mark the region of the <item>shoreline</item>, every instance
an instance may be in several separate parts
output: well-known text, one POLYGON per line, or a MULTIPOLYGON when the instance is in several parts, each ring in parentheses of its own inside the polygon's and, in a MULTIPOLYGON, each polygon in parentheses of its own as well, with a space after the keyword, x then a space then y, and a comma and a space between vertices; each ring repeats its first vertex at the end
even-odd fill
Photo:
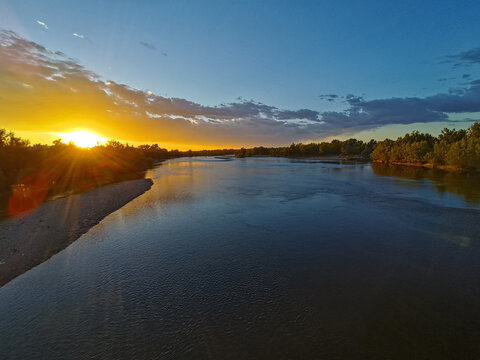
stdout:
POLYGON ((355 162, 368 163, 373 161, 370 159, 355 155, 350 156, 346 155, 333 155, 311 156, 284 156, 262 155, 254 155, 252 156, 246 156, 243 158, 262 158, 262 157, 266 158, 270 157, 279 158, 295 159, 302 160, 316 160, 320 162, 324 161, 327 162, 355 162))
POLYGON ((389 165, 409 167, 415 167, 419 168, 419 167, 427 169, 440 170, 446 172, 454 172, 464 174, 479 174, 480 171, 476 170, 470 170, 462 168, 457 166, 451 165, 435 165, 431 163, 416 163, 394 162, 387 162, 375 160, 371 162, 385 165, 389 165))
POLYGON ((45 261, 72 243, 107 216, 150 189, 153 184, 152 179, 137 179, 103 186, 86 192, 56 199, 44 203, 34 210, 25 214, 0 221, 0 288, 11 280, 45 261))

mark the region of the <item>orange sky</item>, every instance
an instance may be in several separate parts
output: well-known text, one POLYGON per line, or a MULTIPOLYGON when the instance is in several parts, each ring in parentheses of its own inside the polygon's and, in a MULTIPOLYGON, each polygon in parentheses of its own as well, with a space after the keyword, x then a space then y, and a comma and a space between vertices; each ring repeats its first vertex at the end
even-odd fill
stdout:
POLYGON ((278 144, 305 137, 307 133, 297 126, 273 119, 267 115, 282 116, 280 110, 259 103, 249 102, 223 105, 218 107, 207 107, 183 99, 167 98, 102 79, 62 54, 55 53, 12 33, 4 33, 0 49, 0 104, 2 120, 1 126, 35 142, 49 143, 64 133, 80 130, 89 131, 99 136, 136 144, 145 143, 158 143, 161 147, 184 149, 203 149, 278 144))

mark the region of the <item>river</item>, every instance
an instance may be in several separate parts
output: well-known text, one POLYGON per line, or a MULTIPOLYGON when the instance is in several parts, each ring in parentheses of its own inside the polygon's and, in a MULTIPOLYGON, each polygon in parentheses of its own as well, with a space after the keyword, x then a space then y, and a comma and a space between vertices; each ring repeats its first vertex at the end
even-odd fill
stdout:
POLYGON ((437 359, 480 359, 480 188, 475 178, 411 168, 391 168, 367 164, 341 164, 279 158, 251 158, 228 161, 212 158, 182 158, 163 163, 146 174, 155 182, 150 190, 107 217, 73 244, 50 259, 0 288, 0 359, 437 359))

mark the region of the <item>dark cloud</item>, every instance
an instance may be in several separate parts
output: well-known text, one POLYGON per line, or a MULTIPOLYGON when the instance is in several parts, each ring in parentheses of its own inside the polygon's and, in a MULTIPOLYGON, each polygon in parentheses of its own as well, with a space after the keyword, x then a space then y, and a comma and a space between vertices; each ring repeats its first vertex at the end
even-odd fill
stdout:
POLYGON ((443 78, 437 79, 437 81, 442 82, 454 80, 457 78, 455 77, 452 77, 448 78, 443 78))
POLYGON ((361 97, 351 95, 347 95, 347 102, 351 107, 344 112, 325 112, 321 114, 321 120, 325 122, 327 128, 333 128, 337 127, 354 128, 371 128, 391 124, 407 124, 419 122, 435 122, 448 120, 448 113, 480 112, 480 81, 472 81, 469 88, 455 89, 448 93, 435 95, 424 98, 413 97, 409 98, 396 98, 373 100, 368 101, 361 97))
POLYGON ((319 118, 319 113, 320 112, 307 109, 299 109, 301 110, 293 111, 289 110, 277 111, 276 112, 273 117, 280 120, 299 119, 309 120, 313 122, 317 122, 320 121, 319 118))
POLYGON ((323 95, 319 95, 319 98, 323 100, 329 101, 330 102, 335 101, 338 97, 339 99, 339 95, 333 94, 321 94, 323 95))
POLYGON ((441 112, 450 113, 475 112, 480 112, 480 84, 474 81, 472 81, 470 88, 460 89, 452 93, 444 94, 439 94, 422 99, 422 102, 426 108, 441 112))
POLYGON ((480 63, 480 46, 476 48, 462 52, 456 55, 456 57, 459 61, 463 62, 474 63, 480 63))
POLYGON ((424 122, 445 121, 448 115, 426 108, 420 98, 396 98, 366 101, 360 97, 351 97, 347 102, 352 106, 346 111, 341 113, 337 112, 327 112, 322 114, 322 120, 326 123, 329 128, 335 127, 356 128, 369 128, 392 124, 406 124, 418 122, 424 122))
POLYGON ((157 49, 156 46, 150 43, 143 41, 139 41, 138 43, 142 46, 149 50, 155 51, 157 49))
POLYGON ((345 97, 347 103, 353 107, 360 103, 364 101, 364 99, 362 96, 358 96, 351 94, 347 94, 345 97))
POLYGON ((464 65, 469 65, 476 64, 480 63, 480 47, 461 52, 457 54, 446 56, 440 63, 452 63, 454 67, 458 67, 464 65))

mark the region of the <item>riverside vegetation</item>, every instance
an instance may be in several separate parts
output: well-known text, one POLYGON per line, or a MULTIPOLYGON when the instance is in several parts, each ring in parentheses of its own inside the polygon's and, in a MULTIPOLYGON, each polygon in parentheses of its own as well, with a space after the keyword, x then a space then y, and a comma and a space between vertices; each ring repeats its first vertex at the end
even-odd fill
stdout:
POLYGON ((438 137, 416 131, 399 138, 395 142, 388 139, 378 143, 371 154, 372 160, 385 163, 395 164, 418 165, 429 167, 436 167, 442 169, 451 170, 480 171, 480 123, 476 122, 471 127, 466 130, 452 130, 445 128, 438 137))
POLYGON ((108 141, 105 145, 99 145, 89 149, 77 147, 73 143, 65 144, 59 140, 55 140, 52 145, 35 144, 31 145, 28 141, 17 136, 13 133, 0 128, 0 215, 16 215, 34 208, 45 200, 64 195, 84 192, 108 184, 141 178, 144 176, 144 172, 156 162, 175 157, 201 155, 221 155, 234 153, 234 149, 195 151, 189 151, 167 150, 156 145, 141 145, 136 147, 113 140, 108 141))
POLYGON ((144 172, 156 162, 171 158, 187 156, 215 156, 235 153, 237 157, 263 156, 286 157, 324 157, 329 156, 349 160, 371 160, 386 164, 420 166, 450 170, 473 172, 480 172, 480 123, 476 122, 466 130, 444 129, 438 137, 416 131, 394 140, 388 139, 378 142, 373 139, 367 142, 355 139, 307 144, 299 143, 284 147, 263 147, 193 151, 168 150, 155 145, 141 145, 137 147, 111 140, 105 144, 86 149, 77 147, 71 143, 66 145, 59 140, 54 141, 53 145, 31 144, 27 140, 19 138, 12 133, 0 128, 0 213, 18 214, 37 206, 46 199, 62 195, 83 192, 104 185, 143 177, 144 172))
POLYGON ((395 140, 387 139, 377 142, 373 139, 367 142, 355 139, 349 139, 344 141, 334 140, 330 142, 312 143, 306 144, 294 143, 287 147, 257 147, 248 149, 242 148, 235 153, 237 157, 261 156, 306 157, 339 156, 348 159, 370 159, 374 161, 389 164, 432 167, 447 170, 480 171, 480 123, 476 122, 466 130, 452 130, 445 128, 438 137, 416 131, 405 135, 395 140))

